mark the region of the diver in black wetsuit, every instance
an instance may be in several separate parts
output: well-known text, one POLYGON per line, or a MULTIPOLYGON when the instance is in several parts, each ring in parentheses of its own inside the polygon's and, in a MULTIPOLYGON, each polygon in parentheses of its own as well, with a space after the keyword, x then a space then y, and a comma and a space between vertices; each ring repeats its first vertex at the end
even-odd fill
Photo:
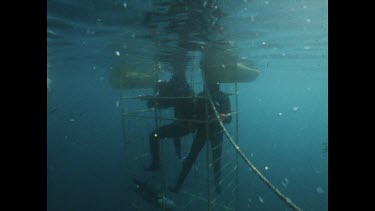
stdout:
MULTIPOLYGON (((153 29, 158 26, 165 28, 165 33, 172 36, 177 35, 176 41, 178 46, 174 49, 170 49, 170 42, 166 42, 161 40, 157 41, 159 47, 161 51, 160 59, 164 62, 172 64, 173 78, 168 82, 160 84, 166 87, 166 93, 160 92, 160 96, 193 96, 194 94, 186 82, 185 76, 187 53, 189 51, 201 51, 209 40, 215 37, 216 32, 222 32, 218 20, 225 14, 218 8, 216 0, 198 0, 194 1, 188 0, 167 0, 155 4, 167 8, 166 12, 158 11, 148 13, 145 15, 144 24, 153 29), (183 53, 179 53, 182 48, 183 53), (159 24, 163 22, 168 24, 159 24)), ((171 124, 162 126, 151 133, 149 138, 152 161, 151 165, 146 169, 151 171, 160 169, 159 140, 163 138, 173 138, 176 151, 180 159, 180 137, 196 131, 197 125, 187 121, 175 121, 171 124)), ((174 99, 170 100, 158 100, 158 103, 153 102, 149 103, 149 107, 154 107, 155 103, 158 108, 175 107, 175 118, 180 119, 194 119, 194 103, 192 99, 178 100, 174 99)))
POLYGON ((175 63, 174 61, 174 72, 172 78, 167 82, 159 82, 157 86, 159 91, 158 96, 163 97, 188 97, 184 99, 157 99, 149 100, 147 104, 148 107, 167 108, 174 107, 174 116, 176 120, 170 124, 162 126, 151 132, 149 138, 150 149, 152 160, 150 166, 145 170, 150 171, 160 170, 159 141, 164 138, 173 138, 176 152, 178 158, 181 159, 181 148, 180 137, 187 135, 196 131, 195 124, 187 120, 194 119, 194 92, 187 82, 185 76, 185 72, 180 70, 185 67, 185 63, 177 58, 175 63))
MULTIPOLYGON (((178 177, 177 182, 175 186, 170 188, 171 191, 177 193, 180 189, 184 181, 203 146, 204 146, 207 140, 205 139, 208 137, 210 141, 212 153, 214 176, 215 192, 219 194, 221 191, 219 182, 221 174, 221 160, 223 136, 223 132, 219 122, 217 122, 212 109, 209 103, 204 99, 200 98, 197 102, 196 108, 197 120, 208 121, 208 132, 205 123, 199 124, 197 132, 192 144, 189 154, 183 162, 182 168, 178 177), (206 103, 208 103, 207 106, 207 114, 206 111, 206 103)), ((208 89, 211 95, 213 101, 223 123, 230 123, 232 119, 230 114, 231 108, 230 101, 228 95, 220 91, 220 83, 212 83, 208 85, 208 89)), ((204 91, 198 95, 201 96, 206 96, 205 91, 204 91)))

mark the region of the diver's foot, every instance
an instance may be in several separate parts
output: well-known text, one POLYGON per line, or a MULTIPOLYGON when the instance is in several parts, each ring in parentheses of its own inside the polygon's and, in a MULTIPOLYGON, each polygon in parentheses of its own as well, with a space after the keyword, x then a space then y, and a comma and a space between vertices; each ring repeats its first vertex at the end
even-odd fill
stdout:
POLYGON ((170 192, 178 194, 177 193, 179 192, 179 188, 169 186, 168 189, 170 192))
POLYGON ((158 163, 154 162, 153 161, 149 167, 144 170, 149 171, 155 171, 160 170, 160 165, 158 163))

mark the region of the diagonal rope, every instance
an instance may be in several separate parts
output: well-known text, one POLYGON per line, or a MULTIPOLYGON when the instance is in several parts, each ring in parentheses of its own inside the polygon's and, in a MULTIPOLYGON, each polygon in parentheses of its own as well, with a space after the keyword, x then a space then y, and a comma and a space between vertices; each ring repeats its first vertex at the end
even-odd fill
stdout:
POLYGON ((234 148, 240 156, 244 161, 265 184, 283 201, 291 208, 294 210, 301 211, 302 209, 300 208, 284 195, 266 178, 250 161, 241 150, 239 147, 232 138, 226 129, 224 125, 220 119, 218 112, 212 100, 211 94, 208 90, 207 82, 206 82, 204 74, 204 71, 202 71, 202 77, 204 84, 205 89, 207 94, 206 95, 210 105, 213 110, 217 120, 222 128, 229 141, 234 148))

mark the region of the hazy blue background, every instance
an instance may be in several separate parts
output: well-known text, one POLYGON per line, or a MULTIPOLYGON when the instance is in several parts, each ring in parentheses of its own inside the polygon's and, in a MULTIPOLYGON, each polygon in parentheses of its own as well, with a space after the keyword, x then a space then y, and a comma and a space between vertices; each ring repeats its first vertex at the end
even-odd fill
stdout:
MULTIPOLYGON (((154 178, 143 173, 144 166, 135 166, 129 167, 126 158, 121 127, 121 106, 116 106, 122 93, 111 89, 108 83, 108 71, 117 59, 116 51, 120 52, 121 56, 137 58, 140 52, 152 49, 152 41, 138 39, 136 35, 146 33, 147 29, 141 26, 142 13, 151 9, 151 0, 128 0, 124 1, 102 0, 48 0, 47 21, 47 55, 52 83, 51 91, 48 96, 48 122, 47 199, 49 211, 62 211, 133 210, 129 205, 129 193, 127 168, 138 169, 144 179, 154 178)), ((252 59, 262 73, 255 82, 239 85, 239 108, 240 116, 239 125, 240 147, 250 159, 272 183, 304 210, 328 210, 327 156, 324 152, 324 145, 328 140, 327 108, 328 104, 327 33, 327 0, 272 0, 266 1, 222 0, 218 3, 229 15, 222 20, 227 38, 235 42, 240 56, 252 59), (285 187, 282 183, 285 178, 289 181, 285 187)), ((286 206, 240 161, 240 210, 287 210, 286 206)), ((130 129, 129 135, 132 142, 139 141, 139 149, 147 153, 147 137, 152 127, 152 122, 139 120, 130 129)), ((134 103, 133 107, 128 107, 129 111, 137 110, 136 106, 145 106, 141 103, 134 103)), ((184 142, 184 153, 188 150, 189 142, 184 142)), ((224 85, 225 91, 232 91, 232 86, 224 85)), ((228 126, 233 132, 233 124, 228 126)), ((141 163, 147 165, 147 159, 141 163)), ((133 96, 138 93, 128 93, 133 96)))

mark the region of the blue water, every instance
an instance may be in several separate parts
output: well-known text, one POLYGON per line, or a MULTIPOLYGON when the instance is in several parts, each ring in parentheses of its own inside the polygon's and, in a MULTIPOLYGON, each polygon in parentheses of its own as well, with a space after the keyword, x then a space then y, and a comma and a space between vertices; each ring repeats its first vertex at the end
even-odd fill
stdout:
MULTIPOLYGON (((157 176, 144 172, 143 168, 148 164, 148 157, 130 163, 134 154, 148 153, 148 134, 153 127, 153 120, 130 120, 127 137, 131 144, 131 153, 125 149, 121 121, 122 105, 117 106, 122 93, 110 88, 108 81, 109 70, 121 57, 134 61, 142 61, 151 57, 151 51, 156 51, 151 41, 137 38, 141 34, 147 34, 147 28, 142 27, 142 13, 152 8, 152 0, 80 0, 48 0, 47 23, 49 76, 52 81, 51 90, 48 95, 47 166, 47 205, 49 211, 84 210, 90 211, 109 210, 136 210, 131 204, 134 200, 141 201, 129 186, 129 178, 135 175, 145 180, 157 180, 157 176), (116 50, 122 55, 117 57, 116 50), (132 169, 132 175, 126 170, 132 169)), ((250 58, 262 73, 253 83, 239 84, 239 146, 246 155, 263 174, 283 193, 304 210, 328 210, 328 162, 324 147, 328 140, 328 119, 327 10, 327 0, 270 0, 266 1, 236 0, 220 0, 219 4, 228 15, 222 20, 226 38, 234 42, 241 57, 250 58)), ((287 206, 240 160, 239 165, 239 210, 288 210, 287 206)), ((205 182, 205 155, 201 152, 196 171, 190 174, 184 187, 194 184, 192 177, 196 176, 205 182)), ((179 162, 169 161, 166 176, 173 184, 179 167, 179 162)), ((141 102, 131 102, 125 106, 129 112, 145 108, 141 102)), ((188 203, 187 197, 173 196, 182 208, 188 203)), ((192 137, 184 137, 183 152, 187 152, 192 137)), ((130 97, 144 92, 139 90, 126 92, 130 97)), ((225 91, 233 92, 233 85, 224 85, 225 91)), ((232 133, 235 129, 233 123, 227 127, 232 133)), ((226 143, 228 153, 233 153, 231 146, 226 143)), ((208 210, 205 206, 198 206, 197 210, 208 210)), ((174 151, 167 143, 166 150, 174 151)), ((234 96, 230 100, 234 108, 234 96)), ((229 191, 223 195, 230 197, 229 191)))

